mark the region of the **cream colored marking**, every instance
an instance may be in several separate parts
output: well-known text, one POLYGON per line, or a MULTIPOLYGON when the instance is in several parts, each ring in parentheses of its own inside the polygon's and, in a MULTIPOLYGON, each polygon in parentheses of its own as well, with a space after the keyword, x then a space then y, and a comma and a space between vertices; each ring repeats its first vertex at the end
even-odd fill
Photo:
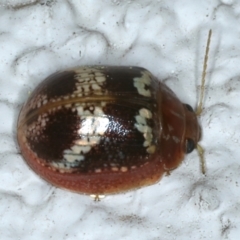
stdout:
POLYGON ((123 172, 127 172, 128 170, 128 168, 124 166, 120 168, 120 171, 123 172))
POLYGON ((85 159, 86 158, 82 155, 69 155, 68 153, 68 156, 66 158, 67 161, 71 163, 75 162, 76 161, 80 162, 81 161, 85 159))
POLYGON ((152 132, 152 128, 146 125, 135 124, 136 127, 140 132, 145 133, 151 133, 152 132))
POLYGON ((141 116, 144 118, 151 119, 152 118, 152 114, 148 109, 144 108, 143 108, 139 110, 140 117, 141 116))
POLYGON ((96 174, 97 173, 101 173, 103 171, 100 169, 95 169, 96 174))
POLYGON ((71 108, 71 104, 66 104, 65 107, 67 108, 71 108))
POLYGON ((76 141, 77 146, 78 145, 82 145, 85 146, 83 145, 89 146, 89 145, 93 146, 97 144, 98 144, 101 139, 101 136, 91 136, 91 141, 89 141, 89 136, 82 136, 82 138, 76 141))
POLYGON ((95 78, 98 83, 101 83, 106 81, 106 79, 104 75, 100 75, 102 76, 96 76, 95 78))
POLYGON ((77 109, 78 115, 81 116, 83 115, 83 107, 82 106, 78 106, 77 109))
POLYGON ((76 166, 78 166, 81 161, 85 160, 84 154, 85 154, 91 150, 91 147, 89 146, 80 146, 75 144, 71 149, 65 150, 64 151, 64 159, 61 161, 67 164, 67 167, 76 166))
POLYGON ((100 117, 88 116, 90 117, 85 117, 83 121, 82 120, 82 125, 80 129, 78 131, 79 135, 93 135, 95 134, 99 135, 103 135, 107 129, 109 124, 109 119, 106 117, 100 117))
POLYGON ((59 162, 58 164, 57 162, 58 168, 64 168, 64 164, 59 162))
POLYGON ((65 169, 70 170, 71 168, 78 167, 80 162, 84 160, 86 158, 83 155, 79 154, 80 155, 75 155, 71 153, 72 154, 64 154, 64 158, 59 162, 51 162, 51 165, 56 168, 59 169, 65 169))
POLYGON ((71 149, 74 154, 85 153, 89 152, 91 148, 90 146, 82 146, 74 145, 71 149))
POLYGON ((144 133, 144 137, 147 141, 151 141, 153 139, 153 135, 152 134, 148 132, 149 133, 144 133))
POLYGON ((146 124, 146 119, 143 117, 139 115, 138 115, 134 118, 136 118, 136 120, 139 124, 143 124, 146 125, 147 123, 146 124))
POLYGON ((149 141, 144 141, 144 142, 143 146, 146 147, 147 147, 151 144, 150 143, 149 141))
POLYGON ((100 90, 102 88, 100 86, 96 84, 92 84, 92 89, 95 90, 100 90))
POLYGON ((84 85, 82 86, 84 90, 84 92, 89 92, 90 90, 90 85, 84 85))
POLYGON ((147 119, 151 119, 152 117, 152 112, 145 108, 143 108, 139 110, 139 115, 135 116, 136 122, 138 122, 133 125, 138 129, 138 131, 142 133, 145 140, 143 144, 143 146, 147 148, 146 150, 149 154, 153 154, 154 153, 156 149, 155 145, 152 144, 153 138, 152 129, 151 127, 147 125, 147 119))
POLYGON ((133 86, 137 88, 139 94, 144 96, 149 97, 151 96, 151 93, 149 89, 145 89, 147 85, 148 86, 149 86, 151 82, 150 73, 147 71, 143 71, 142 74, 142 76, 138 78, 134 78, 133 81, 134 81, 133 86))
POLYGON ((89 90, 91 89, 97 92, 96 93, 97 95, 101 94, 101 92, 100 92, 104 83, 105 81, 106 83, 106 77, 104 73, 102 73, 100 69, 92 67, 80 67, 78 68, 72 70, 74 70, 76 74, 74 77, 78 82, 77 84, 76 82, 77 89, 74 93, 80 94, 82 93, 86 94, 91 91, 89 90))
POLYGON ((156 150, 156 146, 155 145, 151 145, 151 146, 147 148, 147 151, 149 154, 153 154, 156 150))
POLYGON ((112 167, 111 170, 115 172, 120 170, 117 168, 119 167, 112 167))

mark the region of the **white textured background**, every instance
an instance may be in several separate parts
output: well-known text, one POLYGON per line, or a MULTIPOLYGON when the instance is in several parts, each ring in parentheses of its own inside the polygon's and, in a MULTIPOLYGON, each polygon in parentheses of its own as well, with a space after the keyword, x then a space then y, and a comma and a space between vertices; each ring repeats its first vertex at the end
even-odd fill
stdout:
POLYGON ((0 239, 6 240, 51 239, 55 240, 64 239, 102 240, 121 239, 156 240, 223 239, 240 240, 240 152, 239 148, 240 126, 240 0, 176 0, 172 1, 140 0, 131 1, 103 0, 34 0, 0 0, 0 239), (96 64, 134 65, 145 67, 174 90, 181 100, 195 107, 199 94, 199 87, 203 60, 208 31, 211 27, 213 31, 204 103, 204 110, 200 119, 203 131, 202 145, 206 152, 207 177, 201 174, 198 154, 195 151, 187 156, 181 166, 155 185, 127 193, 107 197, 98 204, 87 196, 76 194, 58 189, 48 184, 31 171, 22 158, 16 141, 16 124, 19 110, 28 95, 40 81, 55 71, 79 65, 96 64))

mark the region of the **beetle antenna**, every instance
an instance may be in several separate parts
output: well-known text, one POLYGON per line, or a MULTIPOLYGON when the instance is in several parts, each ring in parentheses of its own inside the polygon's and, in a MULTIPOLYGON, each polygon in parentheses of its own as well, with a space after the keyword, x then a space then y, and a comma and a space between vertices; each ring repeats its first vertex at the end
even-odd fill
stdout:
MULTIPOLYGON (((207 43, 204 60, 203 66, 202 77, 201 84, 201 88, 199 102, 196 112, 196 115, 199 116, 202 112, 203 98, 205 86, 205 81, 207 66, 208 57, 210 45, 211 38, 212 32, 212 30, 209 30, 207 43)), ((202 173, 205 175, 206 172, 205 167, 204 154, 204 150, 198 143, 197 145, 197 150, 200 157, 202 173)))
POLYGON ((206 172, 205 164, 204 155, 204 150, 199 143, 198 145, 197 143, 197 150, 200 158, 201 166, 202 174, 204 174, 205 176, 206 172))
POLYGON ((206 47, 204 61, 203 66, 202 77, 201 84, 201 88, 199 102, 196 113, 197 116, 199 116, 202 112, 203 98, 205 86, 205 81, 207 66, 208 56, 210 45, 211 38, 212 32, 212 31, 210 28, 208 35, 207 45, 206 47))

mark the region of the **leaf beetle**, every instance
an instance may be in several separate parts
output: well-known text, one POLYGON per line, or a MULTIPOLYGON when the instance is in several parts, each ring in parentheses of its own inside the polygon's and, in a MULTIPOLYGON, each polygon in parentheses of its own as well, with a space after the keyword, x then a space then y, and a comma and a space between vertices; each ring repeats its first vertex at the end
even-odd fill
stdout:
MULTIPOLYGON (((147 70, 141 67, 119 66, 83 66, 59 72, 46 78, 32 93, 22 108, 18 119, 17 134, 18 141, 23 157, 31 168, 44 179, 56 186, 76 192, 95 195, 97 200, 99 195, 111 194, 126 191, 155 183, 161 178, 163 174, 177 168, 184 158, 185 154, 193 151, 198 145, 201 135, 201 130, 197 118, 202 109, 203 87, 199 107, 196 114, 188 104, 183 104, 165 84, 159 81, 147 70)), ((204 85, 211 34, 210 29, 206 51, 202 81, 204 85)), ((200 147, 198 147, 201 157, 203 154, 200 147)))

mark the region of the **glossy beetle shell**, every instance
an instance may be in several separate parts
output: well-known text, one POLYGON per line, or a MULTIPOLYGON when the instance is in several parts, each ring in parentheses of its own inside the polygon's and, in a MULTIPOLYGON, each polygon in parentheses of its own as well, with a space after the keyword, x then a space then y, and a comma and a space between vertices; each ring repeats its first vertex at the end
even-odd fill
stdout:
POLYGON ((44 80, 33 92, 21 110, 18 122, 18 140, 22 154, 29 166, 38 174, 49 182, 56 186, 77 192, 91 194, 104 194, 117 193, 152 184, 159 180, 163 174, 177 167, 182 161, 186 152, 187 145, 189 140, 195 146, 200 137, 200 128, 195 114, 189 106, 180 102, 173 92, 165 85, 157 80, 150 72, 143 68, 137 67, 97 66, 86 66, 55 73, 44 80))

